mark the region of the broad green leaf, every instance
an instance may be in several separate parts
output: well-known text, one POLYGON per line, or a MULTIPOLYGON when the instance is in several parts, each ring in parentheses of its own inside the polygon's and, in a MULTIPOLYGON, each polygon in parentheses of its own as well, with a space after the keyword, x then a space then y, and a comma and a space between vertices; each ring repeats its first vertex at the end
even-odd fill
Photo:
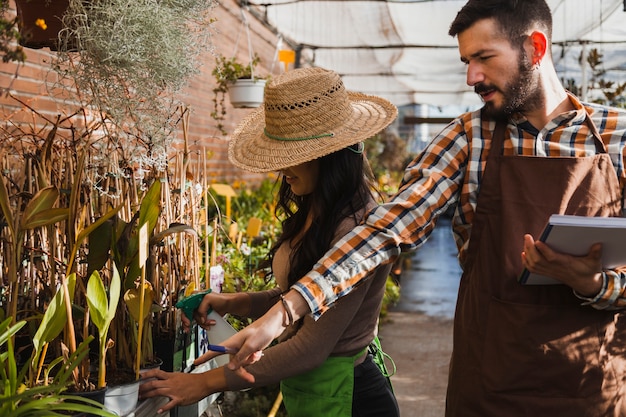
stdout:
POLYGON ((103 216, 97 219, 96 221, 85 228, 79 233, 72 247, 72 250, 69 259, 67 270, 70 271, 73 265, 73 261, 80 246, 82 242, 88 235, 105 222, 112 217, 116 215, 123 206, 123 203, 108 212, 103 216))
POLYGON ((124 282, 124 289, 127 290, 135 288, 135 281, 140 277, 141 273, 141 269, 139 266, 139 258, 137 252, 133 259, 132 259, 130 264, 127 269, 124 282))
MULTIPOLYGON (((32 363, 33 367, 36 367, 43 346, 48 343, 60 334, 64 327, 67 321, 67 313, 64 300, 63 287, 60 287, 50 302, 44 314, 41 322, 33 338, 34 350, 32 363)), ((76 274, 72 274, 67 277, 67 283, 70 299, 73 300, 76 278, 76 274)))
POLYGON ((66 208, 51 208, 34 213, 26 222, 22 222, 22 228, 26 230, 44 226, 51 225, 60 221, 64 220, 68 218, 69 210, 66 208))
POLYGON ((108 309, 107 318, 111 323, 115 315, 121 294, 121 281, 120 277, 119 272, 115 264, 113 264, 113 274, 111 279, 110 288, 110 300, 108 309))
POLYGON ((106 291, 100 275, 98 271, 94 271, 91 275, 88 281, 86 294, 87 302, 89 306, 91 319, 96 327, 100 330, 105 328, 106 324, 106 317, 108 306, 106 291))
POLYGON ((21 229, 28 229, 24 226, 31 222, 31 218, 40 212, 51 209, 58 198, 59 194, 57 187, 50 186, 42 189, 37 192, 26 205, 20 223, 21 229))
POLYGON ((10 327, 9 326, 12 320, 13 319, 9 318, 0 323, 0 347, 5 343, 23 327, 26 323, 26 321, 21 321, 10 327))
MULTIPOLYGON (((127 290, 124 296, 124 300, 132 317, 136 322, 140 321, 141 288, 132 288, 127 290)), ((143 315, 144 320, 149 315, 151 306, 154 299, 154 295, 151 284, 148 282, 144 282, 144 293, 143 304, 144 306, 143 315)))
POLYGON ((161 181, 155 181, 150 187, 142 199, 140 207, 140 214, 138 224, 140 226, 147 222, 148 224, 148 234, 151 235, 157 223, 161 210, 160 204, 161 200, 161 181))
POLYGON ((116 267, 114 266, 110 285, 109 296, 110 300, 108 300, 104 285, 98 271, 94 271, 90 277, 87 287, 87 300, 90 310, 91 318, 94 323, 100 332, 100 336, 106 337, 106 332, 115 315, 116 310, 120 295, 120 278, 116 267))
POLYGON ((110 300, 107 302, 106 292, 102 281, 98 272, 94 271, 89 280, 87 290, 87 300, 90 308, 92 320, 98 329, 99 333, 99 354, 98 377, 98 388, 103 388, 106 384, 105 376, 106 372, 105 360, 108 330, 111 322, 115 316, 116 310, 119 300, 121 289, 120 279, 118 271, 114 263, 113 265, 113 274, 111 278, 110 289, 110 300))
POLYGON ((113 220, 109 219, 89 234, 88 240, 89 246, 89 250, 87 255, 88 275, 90 275, 93 271, 102 269, 109 259, 112 245, 113 227, 113 220))

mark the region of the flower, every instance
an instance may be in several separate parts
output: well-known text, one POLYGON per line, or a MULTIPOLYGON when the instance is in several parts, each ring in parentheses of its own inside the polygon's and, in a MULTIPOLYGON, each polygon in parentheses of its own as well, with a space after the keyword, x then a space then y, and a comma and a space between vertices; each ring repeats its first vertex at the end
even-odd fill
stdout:
POLYGON ((35 25, 39 27, 43 30, 45 30, 47 29, 47 25, 44 19, 38 18, 40 19, 36 19, 35 24, 35 25))

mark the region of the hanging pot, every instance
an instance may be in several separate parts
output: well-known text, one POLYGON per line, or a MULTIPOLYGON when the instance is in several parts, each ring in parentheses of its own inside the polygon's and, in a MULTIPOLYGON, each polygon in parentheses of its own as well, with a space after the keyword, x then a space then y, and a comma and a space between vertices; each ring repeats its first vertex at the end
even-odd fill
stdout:
POLYGON ((20 38, 19 43, 25 47, 37 49, 47 47, 56 52, 59 46, 59 33, 63 27, 62 19, 69 5, 69 0, 16 0, 16 5, 20 38))
POLYGON ((230 85, 228 90, 230 101, 233 107, 238 108, 255 108, 260 106, 263 102, 266 80, 256 79, 238 79, 236 82, 230 85))

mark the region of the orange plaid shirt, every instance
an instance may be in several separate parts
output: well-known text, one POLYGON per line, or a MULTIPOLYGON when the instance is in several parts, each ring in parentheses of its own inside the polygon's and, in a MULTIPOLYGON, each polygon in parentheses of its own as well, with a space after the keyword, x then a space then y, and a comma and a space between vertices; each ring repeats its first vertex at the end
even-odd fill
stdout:
MULTIPOLYGON (((491 141, 485 141, 483 133, 495 130, 495 122, 481 119, 479 110, 461 115, 444 128, 407 168, 399 191, 389 202, 382 204, 370 212, 364 223, 346 235, 294 287, 306 300, 315 318, 319 317, 336 299, 352 290, 360 281, 379 265, 391 262, 402 252, 416 250, 425 242, 435 225, 437 218, 449 208, 454 208, 453 231, 461 260, 467 249, 480 185, 491 141)), ((626 111, 593 104, 582 104, 575 96, 569 96, 576 109, 558 116, 539 131, 518 114, 509 119, 503 153, 507 155, 540 156, 590 156, 596 153, 595 145, 589 129, 585 122, 585 112, 588 112, 598 129, 613 162, 622 190, 626 184, 625 164, 626 160, 626 111)), ((583 298, 584 303, 599 309, 614 309, 626 307, 626 268, 603 271, 603 290, 592 299, 583 298)))

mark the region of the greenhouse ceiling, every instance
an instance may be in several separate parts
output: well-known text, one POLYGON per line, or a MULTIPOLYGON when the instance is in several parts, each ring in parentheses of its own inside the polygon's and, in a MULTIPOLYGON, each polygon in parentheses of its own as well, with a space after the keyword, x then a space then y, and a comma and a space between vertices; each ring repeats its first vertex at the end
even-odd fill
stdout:
MULTIPOLYGON (((447 34, 450 23, 467 0, 370 0, 251 0, 244 3, 249 10, 272 26, 291 47, 300 49, 301 59, 313 65, 333 69, 341 74, 348 89, 384 96, 397 105, 415 104, 476 106, 480 104, 479 99, 465 83, 465 68, 459 58, 456 40, 447 34)), ((557 70, 562 79, 572 79, 581 87, 590 76, 589 68, 580 64, 580 55, 596 48, 602 55, 604 79, 621 82, 626 80, 626 0, 547 0, 553 12, 553 53, 557 70)))

